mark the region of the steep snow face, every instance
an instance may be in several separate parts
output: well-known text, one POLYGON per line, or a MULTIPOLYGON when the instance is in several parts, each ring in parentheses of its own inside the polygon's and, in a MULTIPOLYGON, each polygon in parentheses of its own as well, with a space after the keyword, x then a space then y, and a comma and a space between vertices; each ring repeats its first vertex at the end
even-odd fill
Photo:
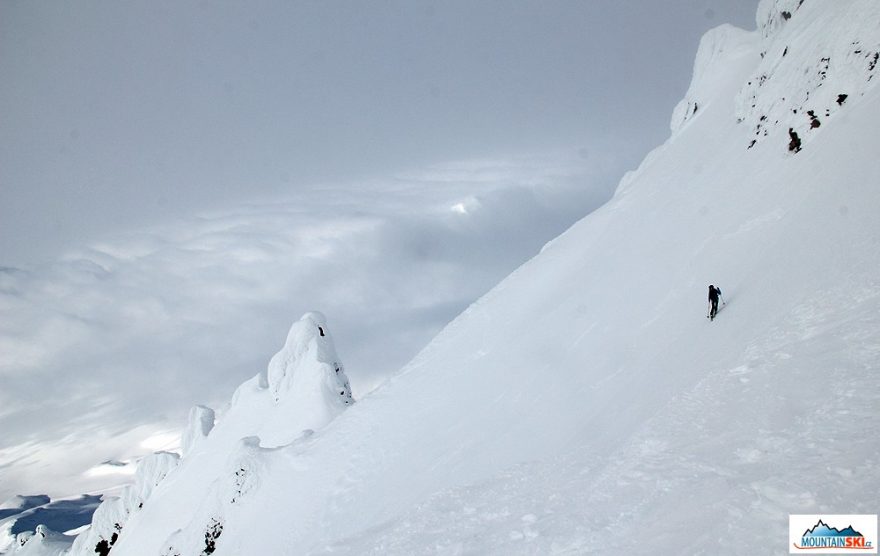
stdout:
MULTIPOLYGON (((871 434, 880 427, 880 167, 877 161, 880 91, 869 86, 811 136, 808 156, 767 140, 746 148, 754 134, 738 110, 737 100, 768 58, 765 50, 790 34, 805 48, 837 42, 823 22, 842 32, 877 19, 880 2, 810 2, 763 2, 761 15, 781 15, 751 35, 725 26, 703 40, 690 95, 698 109, 681 109, 673 136, 624 181, 614 199, 551 243, 448 326, 395 378, 347 411, 343 372, 317 315, 300 320, 268 370, 242 385, 217 424, 130 518, 112 551, 115 555, 254 554, 578 553, 748 554, 784 551, 789 513, 875 513, 880 472, 880 448, 871 434), (713 323, 705 318, 707 285, 721 285, 727 304, 713 323), (296 397, 312 414, 287 401, 296 397)), ((791 85, 785 95, 805 95, 811 86, 800 64, 780 66, 772 79, 791 85)), ((820 86, 836 89, 852 71, 844 58, 820 86)), ((866 28, 852 40, 871 41, 875 30, 866 28)))

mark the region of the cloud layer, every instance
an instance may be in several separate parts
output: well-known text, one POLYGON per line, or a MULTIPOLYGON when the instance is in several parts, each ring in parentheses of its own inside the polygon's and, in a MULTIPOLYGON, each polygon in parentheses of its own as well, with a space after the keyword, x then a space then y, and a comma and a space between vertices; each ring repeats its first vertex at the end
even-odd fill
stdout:
POLYGON ((271 355, 281 346, 289 325, 308 309, 326 312, 356 395, 363 395, 413 356, 442 326, 540 247, 609 197, 615 179, 579 153, 557 153, 502 160, 486 160, 444 165, 383 181, 304 188, 282 199, 248 204, 93 244, 53 264, 26 269, 0 268, 0 384, 0 467, 3 471, 0 498, 22 491, 65 495, 112 486, 118 478, 95 469, 104 461, 126 459, 171 444, 191 404, 224 404, 236 385, 264 368, 271 355))

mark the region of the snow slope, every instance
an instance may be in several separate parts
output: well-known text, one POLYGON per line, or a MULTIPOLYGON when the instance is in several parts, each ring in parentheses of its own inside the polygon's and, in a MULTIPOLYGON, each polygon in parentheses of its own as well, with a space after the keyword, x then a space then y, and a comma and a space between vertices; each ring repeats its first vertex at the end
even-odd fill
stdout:
MULTIPOLYGON (((391 381, 351 407, 323 317, 308 315, 294 326, 286 346, 264 372, 242 386, 212 429, 204 410, 193 413, 187 453, 140 507, 128 509, 113 555, 521 553, 746 554, 786 552, 788 513, 877 513, 880 452, 873 433, 880 428, 880 146, 880 96, 872 71, 859 57, 836 56, 858 40, 862 48, 880 44, 880 5, 874 0, 763 1, 758 12, 759 29, 751 34, 725 25, 709 33, 700 44, 692 87, 672 117, 673 136, 624 179, 614 199, 563 234, 454 321, 391 381), (781 98, 803 98, 817 83, 803 67, 831 57, 821 88, 849 96, 817 127, 798 127, 781 98), (713 323, 705 319, 707 284, 721 285, 727 304, 713 323), (749 83, 765 72, 770 53, 788 51, 759 89, 749 83), (760 112, 775 121, 752 145, 760 112), (800 150, 789 150, 791 127, 803 137, 800 150)), ((73 554, 94 554, 94 546, 78 540, 73 554)))

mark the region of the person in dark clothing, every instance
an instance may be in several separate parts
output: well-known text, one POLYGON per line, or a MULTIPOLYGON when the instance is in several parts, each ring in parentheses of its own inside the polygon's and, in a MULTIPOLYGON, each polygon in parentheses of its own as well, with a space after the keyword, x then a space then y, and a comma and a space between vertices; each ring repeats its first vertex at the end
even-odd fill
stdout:
POLYGON ((721 295, 721 290, 713 285, 710 285, 709 288, 708 298, 710 305, 709 316, 710 320, 714 320, 718 310, 718 305, 719 299, 721 295))

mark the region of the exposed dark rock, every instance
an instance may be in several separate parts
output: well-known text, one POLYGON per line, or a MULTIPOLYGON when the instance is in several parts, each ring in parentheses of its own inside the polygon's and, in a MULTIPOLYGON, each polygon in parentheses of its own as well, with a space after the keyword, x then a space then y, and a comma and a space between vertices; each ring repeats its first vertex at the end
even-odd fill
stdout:
POLYGON ((211 523, 205 531, 205 549, 200 553, 204 556, 212 554, 216 549, 216 541, 221 536, 223 528, 221 522, 213 518, 211 523))
POLYGON ((793 129, 794 128, 789 128, 789 135, 791 140, 788 147, 789 151, 796 153, 801 150, 801 141, 797 134, 793 129))

